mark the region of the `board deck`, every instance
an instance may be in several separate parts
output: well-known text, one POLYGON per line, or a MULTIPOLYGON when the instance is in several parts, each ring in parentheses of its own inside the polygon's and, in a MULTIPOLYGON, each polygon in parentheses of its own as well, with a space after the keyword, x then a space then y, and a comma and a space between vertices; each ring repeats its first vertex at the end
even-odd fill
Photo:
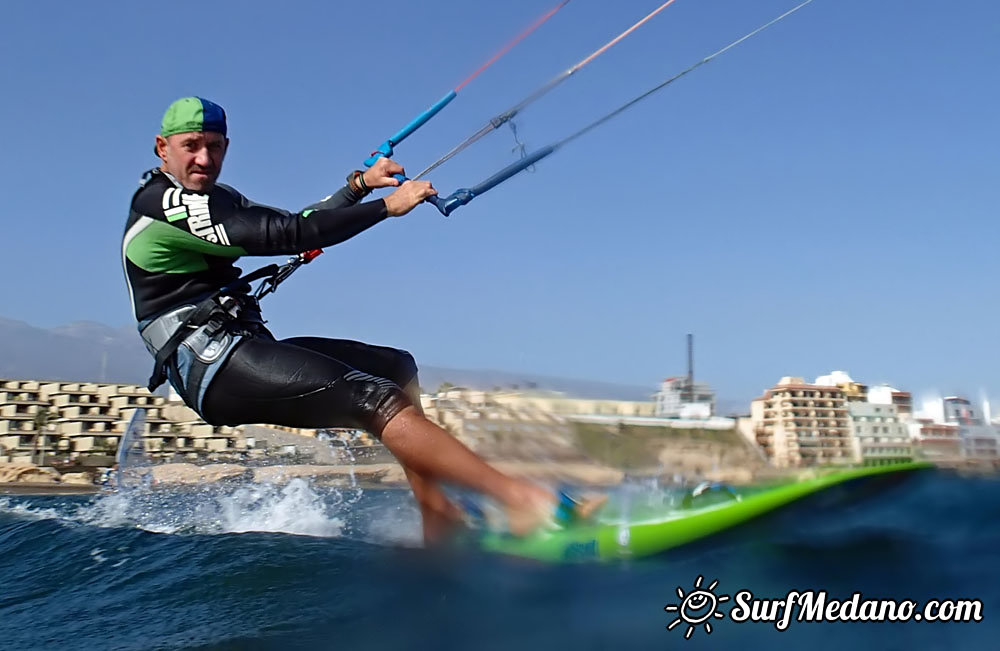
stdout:
POLYGON ((933 467, 924 461, 899 464, 828 471, 809 479, 777 483, 762 486, 734 488, 728 498, 703 501, 694 498, 686 504, 659 512, 636 513, 626 519, 597 517, 594 521, 561 529, 543 531, 523 538, 487 532, 479 540, 481 547, 489 551, 553 562, 578 561, 603 561, 651 556, 726 530, 811 495, 839 485, 877 477, 898 476, 933 467))

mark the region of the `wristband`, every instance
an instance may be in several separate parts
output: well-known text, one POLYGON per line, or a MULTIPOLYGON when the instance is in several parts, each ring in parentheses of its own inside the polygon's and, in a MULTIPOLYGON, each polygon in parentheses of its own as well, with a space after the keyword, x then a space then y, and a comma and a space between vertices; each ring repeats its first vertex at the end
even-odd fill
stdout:
POLYGON ((360 198, 366 196, 371 191, 361 182, 362 172, 359 170, 353 170, 347 177, 348 186, 353 193, 360 198))

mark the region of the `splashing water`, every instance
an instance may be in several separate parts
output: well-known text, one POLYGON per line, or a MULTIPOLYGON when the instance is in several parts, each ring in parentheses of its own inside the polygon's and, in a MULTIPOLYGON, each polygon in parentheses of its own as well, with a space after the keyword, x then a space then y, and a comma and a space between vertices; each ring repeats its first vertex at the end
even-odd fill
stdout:
POLYGON ((322 537, 341 537, 345 529, 345 516, 349 516, 351 508, 360 501, 363 493, 353 473, 353 454, 350 488, 342 490, 315 487, 307 479, 295 478, 285 484, 232 482, 170 488, 154 487, 150 460, 143 446, 142 432, 145 428, 145 410, 139 409, 134 412, 121 442, 117 457, 116 492, 104 494, 70 514, 47 513, 40 517, 55 517, 101 527, 134 527, 155 533, 178 534, 205 534, 269 532, 322 537))
MULTIPOLYGON (((228 499, 215 501, 218 508, 218 521, 223 531, 239 533, 253 531, 283 532, 297 534, 329 537, 340 536, 344 521, 328 512, 327 505, 304 479, 294 479, 282 488, 272 485, 257 485, 238 489, 228 499)), ((337 497, 341 497, 342 493, 336 492, 337 497)))
POLYGON ((296 478, 284 484, 263 483, 215 484, 192 487, 140 487, 99 495, 83 502, 78 499, 69 499, 52 506, 39 507, 6 498, 0 499, 0 512, 38 520, 51 520, 104 528, 135 528, 154 533, 186 535, 207 535, 264 532, 331 538, 350 538, 376 544, 420 544, 420 517, 408 494, 401 491, 379 490, 361 505, 359 501, 364 492, 359 488, 340 489, 315 485, 308 479, 296 478))

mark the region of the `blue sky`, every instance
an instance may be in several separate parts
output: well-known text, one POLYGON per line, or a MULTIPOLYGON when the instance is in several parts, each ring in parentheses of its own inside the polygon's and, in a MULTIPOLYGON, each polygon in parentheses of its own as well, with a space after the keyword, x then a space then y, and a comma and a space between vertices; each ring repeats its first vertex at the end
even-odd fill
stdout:
MULTIPOLYGON (((330 250, 267 301, 265 312, 276 335, 322 334, 406 347, 425 364, 524 371, 653 386, 664 377, 684 372, 684 334, 696 333, 698 375, 725 397, 750 400, 786 374, 813 377, 839 368, 868 383, 890 382, 917 394, 929 390, 998 396, 998 198, 1000 5, 986 0, 817 0, 792 17, 703 67, 646 102, 445 219, 427 205, 330 250)), ((223 105, 229 114, 232 143, 222 178, 258 202, 297 209, 337 188, 376 145, 460 81, 555 0, 383 2, 367 13, 331 2, 239 3, 68 3, 41 0, 9 2, 0 29, 0 120, 6 127, 0 169, 6 277, 0 315, 48 327, 82 319, 124 326, 131 319, 118 250, 128 202, 140 173, 155 165, 151 143, 166 104, 180 96, 198 93, 223 105)), ((533 149, 563 136, 795 5, 785 0, 680 0, 517 118, 520 137, 533 149)), ((413 174, 482 124, 655 8, 660 0, 576 0, 464 90, 448 109, 398 148, 396 158, 413 174)), ((512 136, 505 128, 430 176, 442 193, 473 184, 512 160, 512 136)))

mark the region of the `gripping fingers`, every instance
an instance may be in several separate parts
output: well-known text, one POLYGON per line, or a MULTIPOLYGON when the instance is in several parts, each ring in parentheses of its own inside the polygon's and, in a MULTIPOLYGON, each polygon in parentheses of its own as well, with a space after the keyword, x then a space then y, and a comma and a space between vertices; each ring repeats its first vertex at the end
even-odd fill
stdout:
POLYGON ((399 216, 407 213, 420 203, 429 197, 435 195, 436 191, 428 181, 406 181, 385 199, 386 205, 390 216, 399 216))
POLYGON ((414 183, 419 183, 423 185, 420 190, 421 199, 425 199, 438 193, 433 187, 430 182, 419 181, 414 183))
POLYGON ((365 173, 365 180, 368 186, 373 188, 380 187, 395 187, 401 185, 405 180, 405 171, 403 167, 394 161, 385 157, 380 157, 365 173))

